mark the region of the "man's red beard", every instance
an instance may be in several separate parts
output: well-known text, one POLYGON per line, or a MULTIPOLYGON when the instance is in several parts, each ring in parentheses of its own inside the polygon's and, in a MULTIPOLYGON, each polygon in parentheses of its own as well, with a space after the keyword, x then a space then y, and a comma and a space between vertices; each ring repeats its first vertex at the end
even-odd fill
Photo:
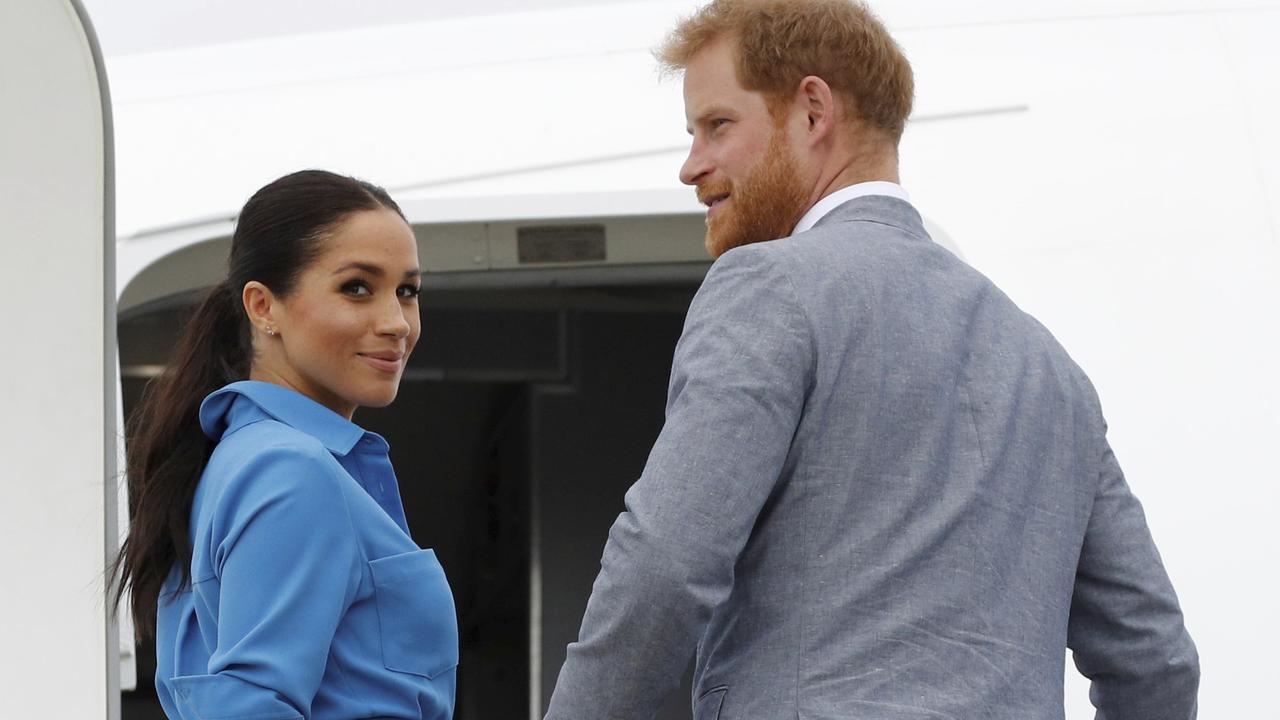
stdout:
POLYGON ((802 190, 795 160, 786 147, 780 129, 774 131, 764 155, 738 187, 728 181, 699 186, 696 191, 700 199, 729 194, 729 205, 720 209, 708 222, 705 244, 710 255, 715 259, 734 247, 787 237, 807 208, 807 196, 802 190))

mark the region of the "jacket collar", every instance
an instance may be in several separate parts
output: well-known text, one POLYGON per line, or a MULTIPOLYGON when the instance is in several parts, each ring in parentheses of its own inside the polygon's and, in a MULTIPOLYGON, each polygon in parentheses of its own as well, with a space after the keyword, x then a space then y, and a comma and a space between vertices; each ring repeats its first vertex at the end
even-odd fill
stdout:
POLYGON ((814 225, 814 229, 844 222, 869 221, 891 226, 922 239, 929 239, 922 218, 916 209, 908 202, 898 198, 881 195, 867 195, 852 199, 831 210, 814 225))
POLYGON ((227 431, 241 427, 256 418, 257 413, 241 411, 254 409, 270 417, 316 438, 331 452, 339 456, 345 456, 353 450, 362 439, 369 438, 362 445, 370 451, 387 453, 388 446, 385 440, 376 434, 365 430, 317 402, 293 390, 272 383, 257 381, 241 381, 227 385, 206 397, 200 406, 199 417, 202 429, 207 436, 214 440, 220 439, 227 431))

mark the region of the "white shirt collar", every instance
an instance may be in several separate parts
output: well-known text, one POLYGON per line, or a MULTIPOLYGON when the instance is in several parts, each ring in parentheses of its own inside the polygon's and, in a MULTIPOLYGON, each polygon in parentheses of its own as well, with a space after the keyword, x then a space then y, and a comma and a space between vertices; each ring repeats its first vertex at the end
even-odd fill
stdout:
POLYGON ((873 195, 888 196, 910 202, 909 196, 904 188, 896 183, 885 181, 871 181, 854 184, 837 190, 819 200, 801 218, 791 233, 793 235, 809 230, 820 220, 837 207, 854 198, 873 195))

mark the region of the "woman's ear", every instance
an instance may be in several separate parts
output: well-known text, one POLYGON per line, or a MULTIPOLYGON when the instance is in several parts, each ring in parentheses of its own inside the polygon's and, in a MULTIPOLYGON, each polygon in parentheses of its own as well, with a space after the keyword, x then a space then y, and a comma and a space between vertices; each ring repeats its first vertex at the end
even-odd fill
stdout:
POLYGON ((270 289, 259 281, 250 281, 244 285, 242 293, 242 301, 246 314, 254 328, 270 336, 276 335, 279 331, 276 321, 275 313, 276 309, 276 299, 270 289))

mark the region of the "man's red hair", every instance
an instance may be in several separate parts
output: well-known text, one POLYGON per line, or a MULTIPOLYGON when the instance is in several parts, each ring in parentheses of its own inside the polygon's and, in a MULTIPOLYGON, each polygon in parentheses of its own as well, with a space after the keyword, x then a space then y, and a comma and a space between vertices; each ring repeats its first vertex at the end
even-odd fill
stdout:
POLYGON ((665 71, 675 73, 684 71, 692 57, 712 42, 727 37, 736 40, 737 74, 743 88, 762 93, 775 115, 789 101, 804 77, 814 75, 825 81, 842 102, 847 115, 883 132, 896 145, 912 107, 914 88, 912 69, 901 50, 883 25, 863 3, 852 0, 714 0, 677 26, 655 54, 665 71))

